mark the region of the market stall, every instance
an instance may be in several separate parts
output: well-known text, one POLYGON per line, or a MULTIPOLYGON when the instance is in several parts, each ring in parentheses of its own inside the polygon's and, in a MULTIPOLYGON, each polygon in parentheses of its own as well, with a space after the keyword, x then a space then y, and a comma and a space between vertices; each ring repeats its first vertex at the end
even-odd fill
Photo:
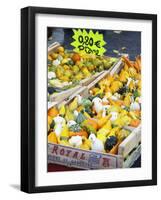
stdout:
POLYGON ((84 169, 103 169, 135 167, 140 167, 141 143, 141 57, 138 55, 134 61, 129 60, 128 56, 111 57, 107 56, 99 56, 92 54, 82 54, 67 50, 58 43, 54 43, 48 47, 48 171, 58 171, 84 169))

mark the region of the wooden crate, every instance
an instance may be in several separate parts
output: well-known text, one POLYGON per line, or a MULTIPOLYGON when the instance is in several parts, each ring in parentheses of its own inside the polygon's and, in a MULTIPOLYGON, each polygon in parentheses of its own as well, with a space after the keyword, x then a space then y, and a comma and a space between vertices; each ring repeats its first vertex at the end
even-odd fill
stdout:
MULTIPOLYGON (((61 145, 57 144, 53 144, 49 143, 48 146, 48 162, 50 163, 54 163, 71 167, 85 169, 101 169, 122 168, 131 167, 135 161, 140 155, 141 151, 141 144, 140 146, 141 138, 141 124, 139 127, 135 128, 127 126, 123 128, 131 131, 131 134, 119 145, 118 150, 118 155, 114 155, 107 153, 102 153, 91 151, 84 150, 76 148, 61 145)), ((87 86, 85 86, 79 89, 76 93, 65 99, 64 104, 69 104, 76 96, 78 94, 84 97, 88 97, 90 94, 89 95, 89 90, 97 83, 102 79, 108 75, 109 73, 112 75, 115 73, 119 73, 123 65, 122 66, 122 61, 120 60, 111 71, 105 71, 98 76, 94 81, 87 86)), ((56 104, 59 106, 60 102, 56 104)))
POLYGON ((78 168, 83 169, 103 169, 122 168, 123 166, 123 157, 119 155, 114 155, 106 153, 101 153, 89 150, 90 151, 71 147, 58 144, 48 143, 48 163, 53 163, 70 167, 78 168))
MULTIPOLYGON (((76 86, 67 90, 63 91, 59 93, 57 93, 50 95, 49 100, 51 102, 56 102, 61 101, 66 98, 70 96, 70 95, 74 93, 78 90, 83 86, 87 86, 91 83, 106 71, 101 71, 103 72, 98 72, 96 73, 92 76, 88 78, 84 79, 80 81, 79 85, 76 86)), ((55 52, 60 45, 60 44, 56 42, 52 44, 48 47, 48 54, 52 54, 50 53, 55 52)), ((117 64, 118 63, 122 60, 120 59, 119 58, 118 62, 117 62, 108 70, 105 72, 109 73, 117 64)), ((104 57, 106 57, 105 55, 104 57)))
POLYGON ((106 169, 123 168, 127 168, 131 167, 141 154, 141 146, 138 141, 134 140, 133 139, 132 141, 130 136, 138 135, 138 129, 134 129, 128 137, 120 144, 119 148, 123 148, 123 152, 127 153, 126 154, 126 158, 125 159, 125 154, 119 153, 117 155, 113 155, 108 153, 101 153, 90 150, 85 150, 68 146, 60 145, 61 144, 48 143, 48 163, 53 163, 70 167, 78 168, 83 169, 106 169), (129 141, 133 144, 128 149, 128 151, 126 151, 127 147, 128 147, 129 141))

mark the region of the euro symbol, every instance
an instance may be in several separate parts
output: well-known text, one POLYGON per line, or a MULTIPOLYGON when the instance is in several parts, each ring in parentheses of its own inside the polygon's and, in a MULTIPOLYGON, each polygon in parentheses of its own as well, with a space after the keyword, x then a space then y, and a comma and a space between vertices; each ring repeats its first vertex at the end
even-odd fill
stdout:
POLYGON ((99 49, 100 47, 100 42, 102 41, 99 40, 95 42, 95 44, 99 49))

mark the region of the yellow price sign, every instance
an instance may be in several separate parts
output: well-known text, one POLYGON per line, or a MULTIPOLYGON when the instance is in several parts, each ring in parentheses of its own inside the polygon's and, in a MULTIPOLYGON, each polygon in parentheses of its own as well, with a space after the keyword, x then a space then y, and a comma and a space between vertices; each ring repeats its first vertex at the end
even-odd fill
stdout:
POLYGON ((78 52, 82 52, 90 54, 95 54, 101 56, 106 52, 106 50, 103 46, 107 43, 104 40, 103 35, 97 31, 95 33, 91 30, 87 31, 84 29, 83 30, 79 29, 78 30, 74 29, 73 30, 74 35, 71 37, 75 40, 70 44, 74 47, 74 51, 78 52))

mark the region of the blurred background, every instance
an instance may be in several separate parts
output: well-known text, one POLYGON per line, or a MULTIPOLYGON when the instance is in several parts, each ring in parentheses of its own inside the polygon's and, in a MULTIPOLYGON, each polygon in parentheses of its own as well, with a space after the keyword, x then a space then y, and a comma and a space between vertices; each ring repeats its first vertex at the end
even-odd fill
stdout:
MULTIPOLYGON (((104 30, 99 30, 99 33, 102 33, 104 37, 106 44, 104 47, 107 51, 106 50, 105 55, 117 57, 120 56, 119 53, 125 53, 129 54, 130 59, 133 60, 134 60, 136 56, 141 54, 141 32, 129 31, 122 31, 104 30)), ((48 28, 48 46, 52 44, 54 42, 58 42, 66 48, 64 49, 72 50, 74 47, 70 45, 74 40, 72 37, 73 35, 73 30, 70 28, 50 28, 52 27, 48 28)), ((92 31, 98 31, 96 30, 92 29, 94 30, 92 31)))

